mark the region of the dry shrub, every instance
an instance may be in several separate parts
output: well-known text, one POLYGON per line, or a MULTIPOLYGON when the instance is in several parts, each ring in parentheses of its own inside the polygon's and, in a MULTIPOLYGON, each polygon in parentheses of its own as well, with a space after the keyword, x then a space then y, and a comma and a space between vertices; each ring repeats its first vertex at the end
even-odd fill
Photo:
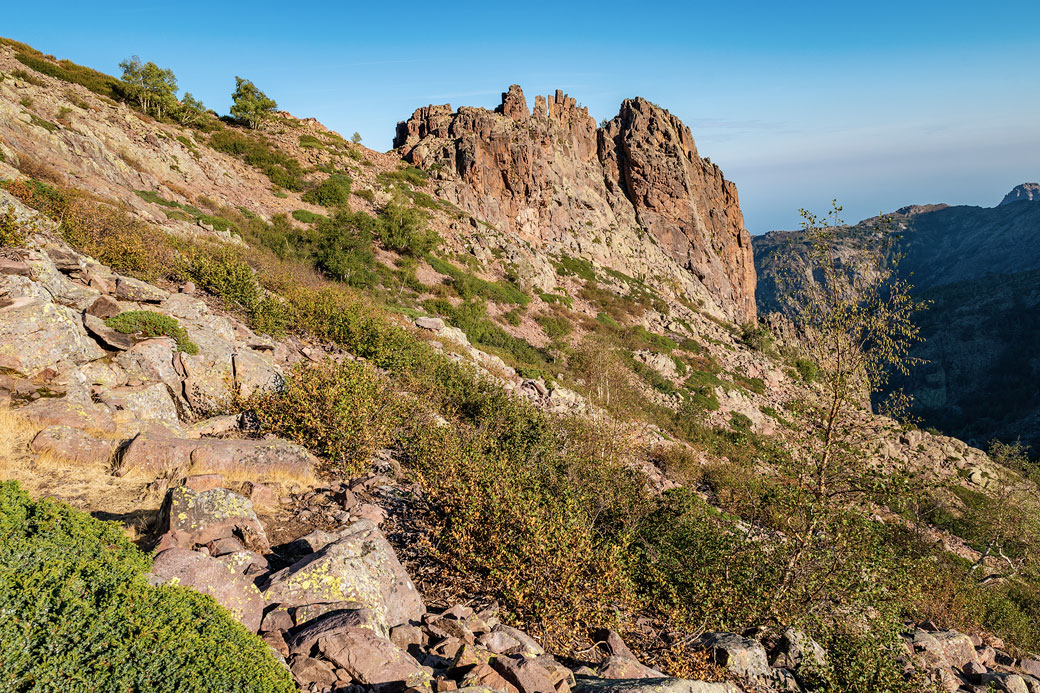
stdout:
POLYGON ((136 218, 122 204, 106 202, 76 189, 57 187, 33 180, 4 183, 6 190, 27 205, 60 224, 59 230, 70 245, 118 271, 151 280, 168 275, 172 269, 180 265, 169 242, 162 242, 163 234, 136 218))
POLYGON ((254 411, 262 429, 297 442, 326 460, 333 472, 352 476, 364 471, 374 450, 388 445, 402 413, 400 400, 380 374, 369 365, 353 362, 337 363, 328 360, 315 364, 303 363, 293 369, 280 391, 261 393, 241 405, 254 411))
POLYGON ((670 479, 684 486, 696 486, 704 476, 704 471, 699 457, 693 450, 680 444, 657 444, 648 453, 648 458, 670 479))
POLYGON ((167 189, 191 203, 193 199, 192 193, 182 186, 174 182, 166 180, 163 184, 167 189))
POLYGON ((29 156, 23 153, 19 155, 16 166, 19 171, 30 178, 58 185, 64 185, 65 179, 63 175, 54 168, 43 162, 29 156))
POLYGON ((144 172, 145 169, 141 161, 130 152, 124 148, 120 148, 117 153, 118 157, 131 168, 139 172, 144 172))

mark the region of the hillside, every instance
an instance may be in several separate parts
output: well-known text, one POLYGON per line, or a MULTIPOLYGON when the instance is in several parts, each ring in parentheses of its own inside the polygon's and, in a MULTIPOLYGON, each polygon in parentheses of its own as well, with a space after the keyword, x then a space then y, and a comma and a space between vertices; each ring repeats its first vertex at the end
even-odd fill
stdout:
MULTIPOLYGON (((990 208, 938 205, 911 206, 885 216, 904 256, 899 267, 902 275, 910 278, 919 296, 933 305, 919 316, 923 340, 912 353, 926 362, 909 375, 894 382, 915 396, 915 412, 926 424, 984 447, 993 438, 1009 442, 1019 439, 1036 449, 1040 446, 1040 377, 1032 347, 1040 337, 1037 327, 1040 254, 1040 205, 1030 195, 1036 184, 1024 184, 1011 191, 998 206, 990 208)), ((803 263, 807 246, 801 232, 772 232, 754 240, 759 277, 758 303, 763 312, 779 309, 775 279, 777 268, 790 247, 803 263)), ((856 248, 877 238, 878 217, 838 230, 837 247, 856 248)))
POLYGON ((116 79, 0 39, 0 471, 0 601, 9 617, 0 628, 1 676, 13 689, 118 690, 637 692, 1040 690, 1040 587, 1033 560, 1039 542, 1036 474, 1014 449, 988 455, 959 440, 905 426, 855 403, 842 408, 843 437, 829 468, 820 467, 820 429, 828 391, 828 364, 810 362, 796 334, 757 323, 754 271, 735 186, 698 153, 689 129, 663 108, 634 97, 600 128, 562 92, 528 107, 518 86, 508 89, 498 110, 426 106, 398 125, 395 151, 377 153, 310 120, 276 110, 256 125, 204 111, 189 121, 145 111, 116 79), (836 484, 823 490, 814 477, 821 468, 836 484))

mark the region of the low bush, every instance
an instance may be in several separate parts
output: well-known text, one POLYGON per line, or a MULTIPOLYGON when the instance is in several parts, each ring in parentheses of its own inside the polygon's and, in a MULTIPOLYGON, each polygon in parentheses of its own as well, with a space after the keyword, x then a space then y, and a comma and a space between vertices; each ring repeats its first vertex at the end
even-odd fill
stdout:
POLYGON ((465 300, 479 298, 502 304, 528 305, 531 298, 512 282, 504 281, 491 282, 480 278, 446 261, 429 254, 425 259, 436 272, 449 277, 451 285, 459 296, 465 300))
POLYGON ((188 263, 188 273, 199 286, 221 298, 227 306, 239 306, 243 308, 250 309, 257 305, 263 296, 252 268, 245 262, 231 248, 221 248, 213 251, 202 250, 196 251, 188 263))
POLYGON ((332 175, 304 194, 302 198, 304 202, 324 207, 338 207, 344 205, 349 201, 351 178, 341 175, 332 175))
POLYGON ((297 365, 288 376, 282 390, 258 394, 244 405, 254 411, 263 428, 301 444, 326 460, 337 475, 354 476, 364 471, 373 452, 389 443, 403 411, 398 397, 372 367, 361 363, 324 361, 316 364, 297 365))
POLYGON ((151 560, 131 543, 115 523, 102 522, 49 498, 33 501, 14 481, 0 483, 0 610, 5 615, 0 624, 0 682, 10 691, 49 690, 144 690, 160 692, 198 692, 218 690, 264 693, 287 693, 296 690, 288 671, 273 658, 267 645, 240 625, 210 597, 179 586, 151 587, 146 580, 151 560))
MULTIPOLYGON (((119 79, 76 64, 68 60, 51 61, 29 48, 29 52, 18 52, 15 56, 18 61, 36 71, 64 81, 81 85, 98 94, 114 99, 122 99, 125 93, 125 86, 119 79)), ((35 80, 34 84, 42 84, 42 80, 35 80)))
POLYGON ((191 340, 186 331, 175 318, 150 311, 137 310, 124 312, 105 320, 105 325, 119 332, 125 334, 139 335, 145 338, 152 338, 162 336, 167 336, 173 338, 179 351, 193 355, 198 353, 199 347, 191 340))
POLYGON ((303 223, 314 224, 326 218, 322 215, 314 213, 307 210, 300 209, 293 211, 292 216, 294 219, 303 223))

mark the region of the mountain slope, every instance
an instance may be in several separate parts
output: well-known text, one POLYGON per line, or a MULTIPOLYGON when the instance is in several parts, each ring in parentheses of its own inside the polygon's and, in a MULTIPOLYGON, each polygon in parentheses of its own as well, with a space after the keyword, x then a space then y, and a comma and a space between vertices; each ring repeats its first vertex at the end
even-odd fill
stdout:
MULTIPOLYGON (((923 339, 912 354, 927 361, 907 378, 897 378, 894 384, 906 388, 917 400, 915 411, 927 424, 983 445, 992 438, 1010 441, 1020 437, 1027 443, 1040 448, 1040 372, 1033 347, 1040 339, 1037 315, 1040 304, 1040 201, 1028 198, 1029 184, 1017 187, 996 208, 934 205, 906 207, 886 216, 889 232, 900 235, 899 247, 904 254, 899 271, 915 285, 918 296, 933 302, 932 308, 918 316, 923 339)), ((802 232, 772 232, 754 239, 756 262, 760 278, 757 298, 762 311, 779 310, 776 280, 777 272, 793 252, 795 265, 804 264, 807 249, 802 232)), ((838 255, 846 249, 875 243, 884 224, 878 217, 836 230, 838 255)))

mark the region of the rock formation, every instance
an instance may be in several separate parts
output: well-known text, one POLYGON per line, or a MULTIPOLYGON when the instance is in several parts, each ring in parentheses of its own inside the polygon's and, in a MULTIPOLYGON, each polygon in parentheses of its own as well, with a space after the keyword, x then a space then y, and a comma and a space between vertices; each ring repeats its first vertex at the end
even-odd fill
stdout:
POLYGON ((1025 183, 1017 186, 1004 197, 999 205, 1006 205, 1014 202, 1023 201, 1040 201, 1040 183, 1025 183))
MULTIPOLYGON (((687 294, 706 302, 733 322, 755 320, 755 276, 749 232, 744 227, 735 185, 724 178, 720 168, 699 156, 690 130, 674 115, 642 98, 626 100, 613 120, 598 128, 586 109, 560 91, 548 99, 537 95, 532 114, 520 88, 514 84, 495 111, 465 106, 453 112, 449 105, 431 105, 417 109, 409 120, 399 123, 394 145, 408 161, 441 180, 445 195, 471 214, 536 246, 571 243, 605 236, 608 247, 627 234, 644 235, 687 275, 683 279, 694 285, 687 294)), ((667 273, 664 262, 654 264, 646 251, 613 258, 609 252, 598 259, 609 265, 613 261, 631 266, 635 255, 643 256, 647 276, 667 273)))

